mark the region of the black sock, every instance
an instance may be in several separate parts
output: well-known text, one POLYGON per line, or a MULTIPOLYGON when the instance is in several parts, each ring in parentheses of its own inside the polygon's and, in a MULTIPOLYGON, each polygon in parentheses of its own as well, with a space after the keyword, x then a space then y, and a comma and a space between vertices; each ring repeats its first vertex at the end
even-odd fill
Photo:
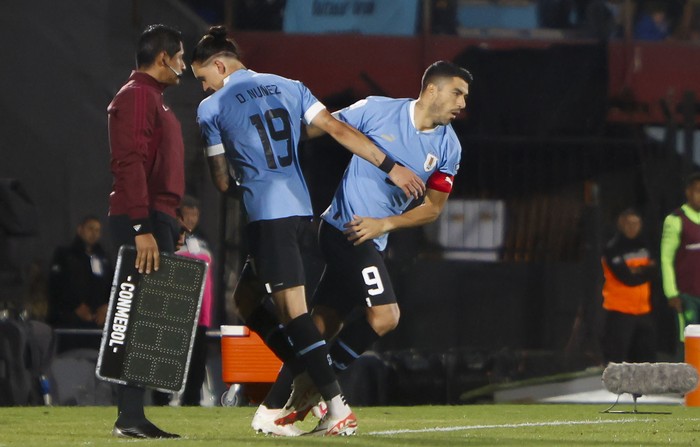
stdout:
POLYGON ((117 424, 121 427, 131 427, 143 423, 147 421, 144 412, 144 404, 145 388, 123 385, 119 385, 117 391, 118 415, 117 424))
POLYGON ((347 369, 354 360, 355 360, 375 342, 380 337, 371 326, 366 318, 359 318, 343 328, 329 348, 329 352, 336 372, 341 372, 347 369))
POLYGON ((271 409, 279 409, 284 407, 291 393, 292 385, 295 375, 289 367, 285 365, 281 369, 275 382, 272 386, 262 403, 262 404, 271 409))
POLYGON ((298 357, 304 362, 305 368, 324 400, 329 400, 340 393, 340 388, 334 371, 330 364, 330 359, 327 345, 325 341, 314 324, 311 316, 307 312, 290 321, 285 328, 285 332, 289 338, 298 357))
POLYGON ((297 374, 303 371, 303 367, 296 359, 296 353, 290 344, 283 327, 275 316, 261 303, 251 314, 245 323, 248 328, 258 334, 265 343, 277 356, 284 364, 289 364, 293 371, 297 374))

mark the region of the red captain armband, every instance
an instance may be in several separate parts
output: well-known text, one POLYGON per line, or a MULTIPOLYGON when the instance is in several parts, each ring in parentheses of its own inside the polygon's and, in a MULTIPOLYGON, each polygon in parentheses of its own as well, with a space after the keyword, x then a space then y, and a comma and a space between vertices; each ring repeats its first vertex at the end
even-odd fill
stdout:
POLYGON ((452 189, 453 185, 453 180, 454 176, 447 174, 442 172, 436 171, 429 178, 427 184, 427 188, 446 193, 450 193, 452 189))

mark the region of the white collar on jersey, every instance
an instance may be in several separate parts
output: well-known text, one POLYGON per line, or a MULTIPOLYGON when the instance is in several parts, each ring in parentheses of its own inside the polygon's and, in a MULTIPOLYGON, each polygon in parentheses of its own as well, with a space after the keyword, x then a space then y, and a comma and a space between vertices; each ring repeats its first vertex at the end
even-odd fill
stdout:
POLYGON ((223 79, 223 85, 226 85, 236 73, 240 72, 245 71, 252 73, 256 73, 254 71, 243 68, 242 68, 233 72, 223 79))
POLYGON ((431 133, 436 131, 436 129, 440 126, 436 126, 433 128, 428 130, 422 131, 418 130, 415 120, 415 106, 417 102, 417 100, 412 100, 409 105, 409 111, 410 119, 412 124, 416 130, 422 133, 431 133))

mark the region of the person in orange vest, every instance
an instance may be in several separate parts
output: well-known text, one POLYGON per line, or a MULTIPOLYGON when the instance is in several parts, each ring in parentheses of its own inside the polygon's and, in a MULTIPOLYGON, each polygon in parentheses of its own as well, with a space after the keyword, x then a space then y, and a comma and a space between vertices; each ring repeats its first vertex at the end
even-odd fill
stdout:
POLYGON ((617 232, 605 247, 602 262, 605 281, 602 292, 605 317, 602 344, 603 355, 606 362, 654 362, 656 358, 656 334, 655 325, 651 315, 651 281, 656 274, 656 262, 652 259, 648 245, 642 235, 642 220, 640 214, 631 208, 620 213, 617 222, 617 232))

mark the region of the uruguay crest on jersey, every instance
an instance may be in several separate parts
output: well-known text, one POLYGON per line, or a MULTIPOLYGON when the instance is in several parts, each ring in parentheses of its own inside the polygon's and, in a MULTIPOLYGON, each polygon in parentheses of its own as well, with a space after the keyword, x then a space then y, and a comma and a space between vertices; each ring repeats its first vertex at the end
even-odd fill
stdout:
POLYGON ((427 173, 428 172, 432 171, 435 167, 438 161, 438 157, 434 154, 432 153, 428 153, 426 159, 424 163, 424 169, 427 173))

